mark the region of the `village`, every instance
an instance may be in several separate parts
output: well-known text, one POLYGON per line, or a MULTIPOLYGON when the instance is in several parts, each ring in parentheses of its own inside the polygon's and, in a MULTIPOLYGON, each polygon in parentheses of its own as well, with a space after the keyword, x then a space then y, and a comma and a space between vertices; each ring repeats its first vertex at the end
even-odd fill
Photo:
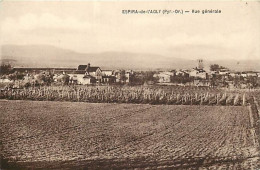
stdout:
POLYGON ((248 71, 242 72, 232 71, 227 68, 214 64, 210 66, 210 70, 204 70, 203 59, 198 59, 196 68, 190 69, 182 69, 166 71, 144 71, 122 70, 104 70, 97 66, 93 66, 89 63, 86 65, 80 65, 76 68, 35 68, 15 67, 11 67, 11 65, 2 65, 0 83, 8 83, 15 87, 28 87, 34 85, 100 85, 113 85, 117 84, 142 85, 168 85, 191 86, 205 86, 216 87, 239 88, 257 88, 260 84, 260 72, 248 71))

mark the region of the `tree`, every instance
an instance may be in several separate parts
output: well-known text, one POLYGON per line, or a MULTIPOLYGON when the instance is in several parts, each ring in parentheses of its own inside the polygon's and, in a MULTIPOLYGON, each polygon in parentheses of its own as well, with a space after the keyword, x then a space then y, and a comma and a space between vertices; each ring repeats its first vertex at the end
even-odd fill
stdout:
POLYGON ((31 83, 29 82, 25 82, 23 85, 23 87, 27 88, 31 86, 31 83))
POLYGON ((7 75, 13 73, 13 70, 10 64, 1 64, 0 67, 0 75, 7 75))
POLYGON ((53 75, 51 74, 39 73, 41 74, 38 74, 36 79, 38 83, 39 82, 40 84, 44 84, 49 85, 51 84, 52 81, 53 83, 53 75))
POLYGON ((38 74, 36 78, 36 81, 40 83, 41 84, 43 84, 45 81, 45 75, 41 73, 42 74, 38 74))
POLYGON ((176 83, 182 83, 183 84, 194 81, 194 78, 193 77, 189 77, 189 75, 187 74, 183 75, 177 75, 171 76, 171 82, 176 83))
POLYGON ((236 76, 236 77, 233 78, 234 86, 234 87, 239 88, 241 85, 241 77, 236 76))
POLYGON ((157 79, 159 78, 154 77, 154 72, 152 71, 145 71, 147 72, 143 72, 143 78, 144 82, 149 82, 150 81, 157 82, 158 80, 157 79))
POLYGON ((9 80, 14 80, 12 81, 18 80, 22 80, 24 78, 24 74, 16 72, 13 73, 8 75, 9 80))
POLYGON ((68 85, 69 84, 70 76, 66 74, 64 74, 61 78, 61 80, 64 85, 68 85))
POLYGON ((219 69, 219 65, 217 64, 212 64, 214 65, 210 65, 210 70, 213 71, 217 71, 219 69))
POLYGON ((131 78, 131 84, 139 85, 143 85, 145 83, 153 83, 151 82, 155 83, 158 82, 159 78, 158 80, 158 77, 154 77, 155 72, 153 71, 143 71, 139 72, 135 72, 130 78, 131 78))
POLYGON ((257 85, 257 77, 250 76, 248 77, 246 82, 248 87, 251 88, 257 87, 258 83, 257 85))
POLYGON ((210 66, 210 70, 213 71, 218 71, 222 69, 226 69, 226 68, 217 64, 213 64, 211 65, 210 66))
POLYGON ((127 79, 125 70, 121 70, 120 73, 120 82, 121 82, 125 83, 126 79, 127 79))
POLYGON ((132 78, 132 82, 131 80, 132 84, 138 85, 140 85, 144 84, 143 77, 141 73, 135 73, 132 78))

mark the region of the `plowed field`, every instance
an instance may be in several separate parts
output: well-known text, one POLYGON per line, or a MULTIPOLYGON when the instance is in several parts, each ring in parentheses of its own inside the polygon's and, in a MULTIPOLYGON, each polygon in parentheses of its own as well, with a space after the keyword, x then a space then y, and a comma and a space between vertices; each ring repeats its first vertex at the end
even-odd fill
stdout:
POLYGON ((0 140, 2 160, 2 168, 20 167, 29 168, 58 169, 100 168, 104 169, 111 168, 115 169, 130 168, 178 168, 185 169, 209 168, 242 169, 259 169, 259 160, 258 144, 251 132, 248 106, 206 106, 160 105, 122 104, 100 104, 64 102, 26 101, 0 101, 0 140))

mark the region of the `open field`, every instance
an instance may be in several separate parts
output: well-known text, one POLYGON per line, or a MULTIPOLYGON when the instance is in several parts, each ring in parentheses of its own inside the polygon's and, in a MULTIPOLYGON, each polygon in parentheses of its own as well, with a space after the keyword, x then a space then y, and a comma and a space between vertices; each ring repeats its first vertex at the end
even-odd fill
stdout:
POLYGON ((94 104, 78 102, 17 101, 2 101, 0 103, 0 139, 2 158, 2 166, 9 167, 41 168, 48 169, 63 168, 67 169, 80 168, 111 168, 115 169, 130 168, 170 168, 193 169, 202 168, 251 169, 258 169, 260 161, 258 147, 258 143, 251 131, 248 107, 244 106, 210 106, 154 105, 130 104, 94 104))

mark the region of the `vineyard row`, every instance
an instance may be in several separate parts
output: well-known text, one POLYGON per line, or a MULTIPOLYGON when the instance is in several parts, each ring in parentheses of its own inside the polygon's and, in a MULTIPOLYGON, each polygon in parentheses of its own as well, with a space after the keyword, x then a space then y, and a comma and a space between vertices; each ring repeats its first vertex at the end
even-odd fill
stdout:
POLYGON ((246 105, 247 99, 245 94, 235 93, 228 93, 201 92, 193 92, 179 93, 174 91, 166 92, 161 89, 154 89, 139 87, 124 87, 120 88, 110 87, 91 87, 85 88, 65 87, 36 87, 38 88, 18 89, 6 89, 1 91, 0 95, 0 99, 19 100, 34 100, 57 101, 71 101, 99 103, 119 103, 156 104, 160 104, 193 105, 233 105, 235 106, 246 105))

